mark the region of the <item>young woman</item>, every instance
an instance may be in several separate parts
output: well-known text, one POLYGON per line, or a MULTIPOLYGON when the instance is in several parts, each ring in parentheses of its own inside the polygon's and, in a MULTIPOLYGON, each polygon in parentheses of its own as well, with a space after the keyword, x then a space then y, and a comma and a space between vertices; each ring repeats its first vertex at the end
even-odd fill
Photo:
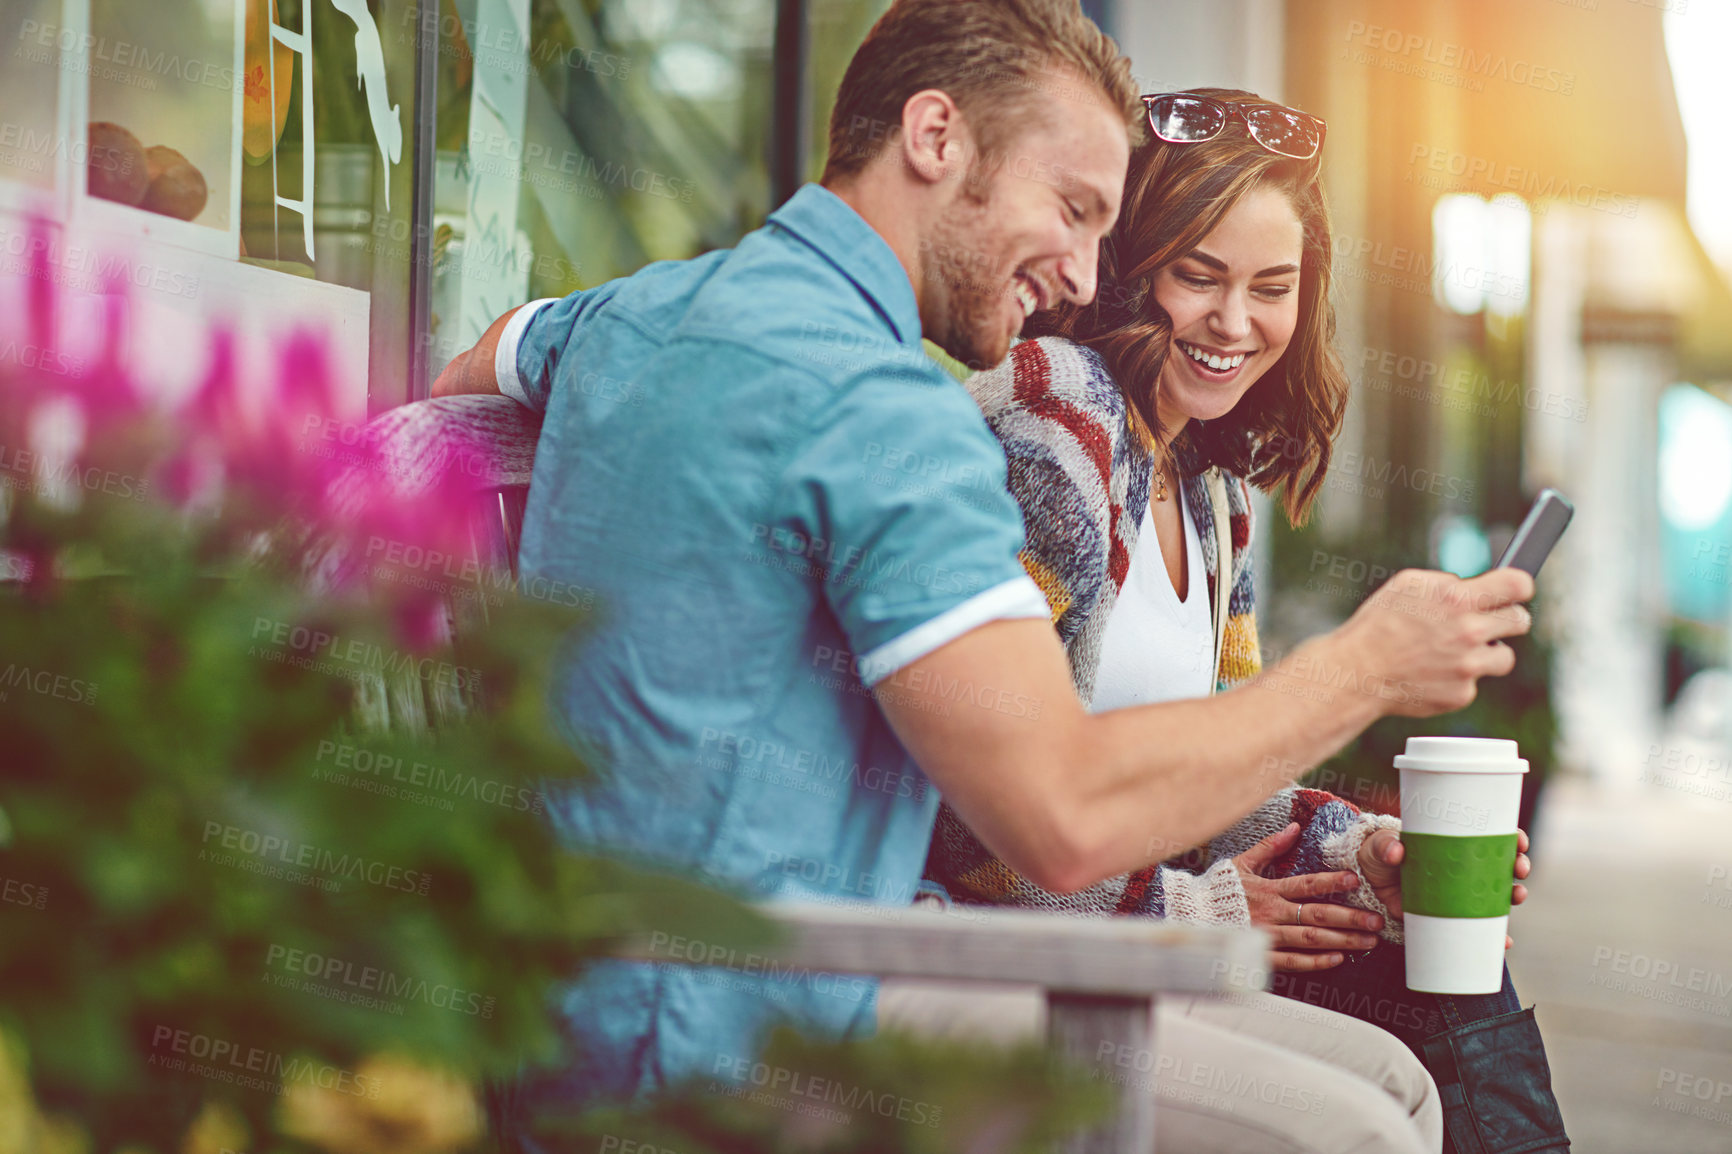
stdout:
MULTIPOLYGON (((1007 362, 966 382, 1008 454, 1010 486, 1025 513, 1027 569, 1047 594, 1081 699, 1095 711, 1213 693, 1249 679, 1261 670, 1253 603, 1249 485, 1278 494, 1289 521, 1302 522, 1323 482, 1350 387, 1337 352, 1330 299, 1331 233, 1320 180, 1322 121, 1236 90, 1201 89, 1146 98, 1154 137, 1132 157, 1119 224, 1102 248, 1100 290, 1093 304, 1033 317, 1007 362)), ((1501 994, 1448 998, 1406 991, 1401 944, 1398 819, 1366 813, 1325 792, 1290 787, 1179 864, 1151 867, 1063 897, 1042 891, 993 858, 948 808, 941 812, 927 872, 958 900, 1264 926, 1274 935, 1275 991, 1377 1023, 1406 1041, 1432 1072, 1446 1105, 1446 1151, 1567 1150, 1539 1032, 1506 977, 1501 994)), ((1320 671, 1317 693, 1401 690, 1350 684, 1352 671, 1320 671)))

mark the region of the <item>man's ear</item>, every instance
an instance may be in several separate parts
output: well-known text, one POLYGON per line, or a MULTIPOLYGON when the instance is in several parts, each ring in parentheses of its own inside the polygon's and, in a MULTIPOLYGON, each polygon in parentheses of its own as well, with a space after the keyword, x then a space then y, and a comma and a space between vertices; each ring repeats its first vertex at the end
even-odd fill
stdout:
POLYGON ((904 105, 900 146, 904 164, 919 180, 934 184, 961 176, 967 171, 974 142, 968 123, 953 99, 941 89, 929 89, 913 94, 904 105))

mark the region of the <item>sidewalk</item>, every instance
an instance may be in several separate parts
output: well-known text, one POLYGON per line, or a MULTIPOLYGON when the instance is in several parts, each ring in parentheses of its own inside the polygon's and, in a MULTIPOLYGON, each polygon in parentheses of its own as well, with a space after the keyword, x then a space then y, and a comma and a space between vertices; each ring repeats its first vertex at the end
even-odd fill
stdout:
POLYGON ((1512 913, 1510 967, 1523 1004, 1536 1004, 1560 1102, 1576 1154, 1727 1154, 1732 1151, 1732 801, 1694 796, 1675 786, 1633 785, 1620 791, 1570 777, 1549 786, 1537 812, 1529 901, 1512 913))

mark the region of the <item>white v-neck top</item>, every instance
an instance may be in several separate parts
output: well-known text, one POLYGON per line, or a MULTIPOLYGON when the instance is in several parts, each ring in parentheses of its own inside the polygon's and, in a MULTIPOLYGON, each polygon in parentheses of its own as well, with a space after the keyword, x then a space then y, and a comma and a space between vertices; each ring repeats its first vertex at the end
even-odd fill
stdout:
POLYGON ((1091 712, 1209 695, 1213 671, 1214 643, 1211 612, 1196 527, 1183 496, 1175 494, 1180 506, 1187 560, 1187 596, 1180 602, 1166 568, 1150 510, 1145 508, 1137 546, 1104 633, 1091 712))

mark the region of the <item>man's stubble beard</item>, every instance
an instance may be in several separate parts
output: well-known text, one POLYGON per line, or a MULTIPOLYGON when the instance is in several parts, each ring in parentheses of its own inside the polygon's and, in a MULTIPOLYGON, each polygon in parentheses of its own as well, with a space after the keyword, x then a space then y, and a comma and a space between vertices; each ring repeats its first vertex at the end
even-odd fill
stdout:
POLYGON ((1003 266, 988 244, 995 237, 989 225, 991 198, 972 182, 936 222, 920 250, 921 274, 937 322, 926 336, 957 360, 974 369, 989 369, 1003 361, 1009 350, 1009 339, 997 315, 1007 292, 1013 267, 1003 266))

